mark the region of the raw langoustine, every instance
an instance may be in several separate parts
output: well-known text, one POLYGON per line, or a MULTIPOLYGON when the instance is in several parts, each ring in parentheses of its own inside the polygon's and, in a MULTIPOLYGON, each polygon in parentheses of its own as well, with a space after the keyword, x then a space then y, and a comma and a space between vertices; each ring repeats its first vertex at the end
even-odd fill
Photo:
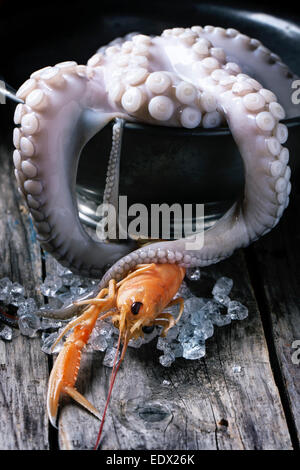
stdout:
POLYGON ((161 336, 165 336, 170 328, 178 322, 183 311, 183 299, 179 297, 172 300, 180 286, 185 274, 185 269, 174 264, 147 264, 138 266, 120 282, 111 279, 107 288, 102 289, 96 298, 78 302, 78 305, 89 305, 87 309, 77 318, 69 323, 59 336, 53 346, 57 344, 70 329, 75 328, 66 341, 56 360, 50 376, 47 400, 48 415, 51 422, 55 426, 59 399, 62 393, 66 393, 99 418, 99 413, 90 402, 74 388, 79 368, 82 350, 86 344, 98 318, 103 319, 111 317, 112 322, 119 330, 118 344, 112 372, 110 386, 96 447, 98 446, 111 393, 117 372, 124 357, 130 339, 137 338, 158 324, 162 327, 161 336), (180 312, 176 319, 169 313, 164 313, 164 308, 180 303, 180 312), (121 356, 118 361, 121 340, 123 344, 121 356))

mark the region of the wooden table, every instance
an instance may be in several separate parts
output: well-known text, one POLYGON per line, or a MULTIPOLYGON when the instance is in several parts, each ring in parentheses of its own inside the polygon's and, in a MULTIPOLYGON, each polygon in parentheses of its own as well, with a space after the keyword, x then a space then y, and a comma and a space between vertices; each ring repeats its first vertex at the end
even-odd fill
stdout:
MULTIPOLYGON (((300 199, 294 188, 290 205, 277 228, 247 249, 238 251, 229 260, 204 270, 216 278, 223 274, 234 279, 233 298, 242 301, 249 309, 249 318, 215 330, 214 336, 207 341, 207 355, 198 361, 177 360, 170 368, 163 368, 158 361, 159 353, 151 343, 137 350, 129 348, 116 383, 103 434, 102 449, 290 449, 299 447, 300 429, 300 354, 292 346, 294 341, 300 340, 299 302, 300 282, 300 226, 299 215, 300 199)), ((100 422, 67 398, 61 408, 58 431, 49 426, 45 405, 48 375, 52 365, 52 359, 41 351, 39 338, 32 339, 19 335, 10 342, 0 341, 0 449, 89 449, 94 445, 100 422)), ((11 155, 2 146, 0 153, 0 278, 5 276, 24 285, 28 295, 43 300, 35 288, 52 268, 51 256, 43 256, 36 238, 31 220, 16 190, 11 163, 11 155)), ((77 386, 99 410, 103 410, 111 369, 102 366, 103 352, 84 353, 77 386)))

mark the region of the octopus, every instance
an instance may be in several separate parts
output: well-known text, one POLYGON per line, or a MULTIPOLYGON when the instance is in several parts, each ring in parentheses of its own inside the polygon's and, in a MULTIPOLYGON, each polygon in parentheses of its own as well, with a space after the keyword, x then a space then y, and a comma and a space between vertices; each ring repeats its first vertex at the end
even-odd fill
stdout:
MULTIPOLYGON (((238 248, 245 247, 276 226, 288 204, 291 189, 289 159, 289 150, 284 146, 288 137, 288 129, 280 120, 298 115, 298 110, 290 99, 293 81, 297 78, 282 61, 259 41, 230 28, 194 26, 190 28, 167 29, 158 37, 135 33, 117 40, 100 50, 84 65, 69 61, 46 67, 33 73, 17 92, 17 97, 23 100, 16 108, 14 120, 17 126, 13 132, 15 173, 19 190, 26 200, 42 247, 53 255, 59 262, 73 271, 91 277, 102 278, 96 290, 87 296, 92 298, 113 279, 121 279, 139 264, 177 264, 183 267, 203 267, 227 258, 238 248), (138 248, 131 239, 126 243, 108 243, 92 239, 83 228, 79 220, 75 195, 76 174, 81 151, 90 139, 114 119, 112 150, 110 157, 104 199, 110 201, 116 187, 123 120, 161 126, 183 127, 191 129, 201 126, 209 128, 227 124, 238 147, 244 164, 245 184, 243 196, 205 234, 202 249, 190 249, 198 234, 171 241, 158 241, 138 248)), ((59 312, 52 311, 52 316, 68 318, 79 308, 71 304, 59 312)))

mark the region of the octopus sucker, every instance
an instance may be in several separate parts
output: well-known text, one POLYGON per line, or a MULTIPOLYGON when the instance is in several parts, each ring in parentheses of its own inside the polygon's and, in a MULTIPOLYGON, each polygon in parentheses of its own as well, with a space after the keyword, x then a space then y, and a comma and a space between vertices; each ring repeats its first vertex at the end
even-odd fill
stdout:
POLYGON ((29 93, 26 98, 26 105, 27 105, 32 108, 32 109, 37 110, 45 109, 47 105, 47 98, 43 90, 36 88, 29 93))
POLYGON ((165 96, 157 96, 153 98, 152 98, 150 102, 148 107, 150 115, 156 120, 159 121, 168 121, 171 117, 174 111, 174 105, 171 99, 165 96))
POLYGON ((164 93, 168 90, 172 83, 170 76, 166 73, 165 72, 157 71, 158 72, 154 72, 149 75, 146 81, 146 86, 149 90, 151 92, 155 94, 159 94, 164 93))
POLYGON ((38 174, 38 170, 32 161, 26 160, 22 162, 21 167, 24 174, 29 178, 35 178, 37 175, 38 174))
POLYGON ((134 113, 140 110, 144 102, 144 95, 142 91, 138 88, 133 87, 129 87, 125 92, 122 97, 121 103, 125 111, 129 113, 134 113))
MULTIPOLYGON (((131 35, 103 48, 91 57, 86 66, 68 61, 34 72, 18 91, 18 96, 26 102, 17 106, 14 119, 17 127, 14 131, 13 139, 16 149, 13 157, 18 184, 28 203, 41 244, 66 266, 75 271, 100 278, 109 266, 97 289, 105 286, 111 278, 122 278, 128 270, 142 263, 162 263, 179 264, 185 267, 206 266, 224 259, 232 254, 235 249, 247 245, 269 231, 278 221, 287 205, 291 188, 290 182, 289 151, 285 146, 288 136, 287 127, 278 121, 295 116, 298 111, 291 103, 286 91, 295 77, 277 56, 263 46, 260 41, 251 38, 232 28, 225 29, 209 25, 165 30, 161 36, 131 35), (212 128, 227 124, 239 149, 245 167, 245 186, 243 199, 235 203, 230 209, 212 228, 205 232, 204 243, 202 249, 187 249, 187 244, 195 243, 195 236, 177 240, 153 243, 150 247, 137 248, 131 239, 126 244, 97 242, 89 237, 79 222, 74 194, 77 166, 82 149, 91 138, 113 119, 192 129, 197 127, 212 128)), ((118 182, 118 167, 122 125, 114 127, 111 156, 109 164, 105 197, 109 203, 115 193, 118 182)))
POLYGON ((57 66, 55 66, 48 69, 41 73, 40 77, 39 77, 41 81, 44 81, 47 85, 57 87, 61 87, 64 83, 64 78, 62 73, 62 69, 61 69, 57 66))
POLYGON ((24 100, 30 92, 34 90, 36 85, 36 80, 32 78, 30 79, 28 79, 19 89, 16 94, 16 96, 24 100))
POLYGON ((20 143, 19 144, 22 155, 26 156, 27 157, 31 157, 34 155, 35 151, 34 145, 33 144, 29 138, 25 137, 21 137, 20 139, 20 143))
POLYGON ((20 128, 15 128, 13 132, 13 143, 16 149, 20 149, 20 143, 21 133, 19 129, 20 128))
POLYGON ((99 53, 97 53, 90 58, 87 63, 88 66, 95 67, 100 66, 103 61, 103 54, 99 53))
POLYGON ((257 93, 250 93, 246 95, 245 95, 243 99, 243 102, 248 111, 258 111, 264 109, 265 105, 265 100, 262 95, 261 95, 257 93))
POLYGON ((287 141, 288 135, 288 131, 287 126, 281 123, 279 123, 274 130, 274 134, 281 145, 287 141))
POLYGON ((39 121, 37 117, 34 113, 28 113, 22 116, 20 123, 22 132, 26 134, 34 134, 38 131, 39 127, 39 121))
POLYGON ((188 82, 182 81, 177 85, 176 90, 176 96, 179 101, 184 104, 191 104, 195 102, 196 100, 197 94, 197 90, 192 84, 188 82))
POLYGON ((223 119, 220 113, 216 109, 215 111, 211 111, 204 114, 202 121, 202 124, 204 128, 215 128, 220 126, 223 120, 223 119))
POLYGON ((196 108, 192 107, 186 107, 182 110, 180 118, 182 126, 186 128, 194 128, 199 126, 201 122, 202 116, 202 115, 201 111, 196 108))
POLYGON ((27 205, 33 209, 37 210, 38 209, 39 209, 41 205, 40 202, 31 195, 29 194, 26 199, 27 199, 27 205))
POLYGON ((19 103, 16 107, 14 115, 14 121, 16 125, 20 124, 21 122, 22 117, 25 112, 25 108, 23 104, 21 103, 19 103))
POLYGON ((20 170, 21 169, 21 165, 22 159, 20 152, 18 150, 14 150, 13 155, 13 159, 14 165, 16 170, 20 170))
POLYGON ((275 156, 280 154, 281 150, 281 146, 279 140, 275 137, 271 137, 267 139, 266 140, 267 147, 270 153, 275 156))

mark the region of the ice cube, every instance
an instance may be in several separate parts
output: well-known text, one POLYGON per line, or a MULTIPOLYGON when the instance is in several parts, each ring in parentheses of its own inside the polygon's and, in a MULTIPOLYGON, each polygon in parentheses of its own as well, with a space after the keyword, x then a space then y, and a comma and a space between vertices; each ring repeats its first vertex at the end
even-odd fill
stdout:
POLYGON ((0 280, 0 300, 4 302, 6 304, 10 304, 11 298, 11 292, 10 294, 12 283, 9 278, 5 277, 1 279, 0 280))
POLYGON ((140 348, 143 343, 144 345, 144 339, 141 337, 136 338, 138 339, 131 339, 128 344, 129 347, 138 348, 140 348))
POLYGON ((77 287, 81 286, 83 281, 81 277, 78 275, 74 275, 73 273, 73 276, 70 282, 70 286, 77 287))
POLYGON ((117 337, 114 333, 110 338, 106 338, 107 344, 108 344, 108 348, 113 347, 113 348, 117 348, 118 342, 118 335, 117 337))
POLYGON ((16 282, 9 284, 7 282, 7 293, 6 302, 7 304, 11 304, 15 306, 19 306, 23 303, 25 299, 24 294, 25 296, 25 291, 23 286, 16 282))
POLYGON ((24 296, 25 296, 25 290, 23 286, 16 282, 14 282, 11 286, 11 292, 14 293, 24 296))
POLYGON ((113 327, 112 323, 101 321, 98 327, 97 328, 98 334, 101 334, 106 337, 106 339, 110 338, 115 332, 118 334, 118 330, 113 327))
POLYGON ((187 299, 193 296, 192 292, 190 290, 185 282, 186 281, 182 281, 181 285, 174 298, 183 297, 181 298, 187 299))
POLYGON ((42 335, 41 348, 44 353, 49 354, 54 354, 60 352, 63 346, 63 342, 62 341, 58 343, 52 351, 52 347, 58 336, 58 332, 55 332, 50 334, 44 333, 42 335))
POLYGON ((11 304, 12 297, 10 293, 6 293, 2 292, 1 294, 0 292, 0 302, 1 300, 4 304, 8 305, 11 304))
POLYGON ((72 279, 74 275, 69 269, 64 267, 60 265, 60 266, 57 267, 57 274, 59 278, 60 276, 63 285, 66 286, 70 286, 72 282, 72 279))
POLYGON ((167 352, 159 357, 159 361, 162 366, 166 367, 170 367, 175 360, 175 355, 171 352, 167 352))
POLYGON ((61 265, 60 263, 56 262, 56 266, 57 274, 59 277, 63 277, 64 275, 69 274, 73 276, 72 270, 71 272, 68 268, 67 268, 61 265))
POLYGON ((89 343, 93 350, 104 351, 107 349, 108 345, 107 339, 101 334, 99 335, 98 335, 91 341, 89 343))
POLYGON ((222 307, 215 302, 214 301, 210 301, 206 304, 205 308, 207 309, 209 319, 210 319, 213 324, 219 326, 223 326, 227 325, 231 323, 231 316, 228 314, 222 314, 221 311, 222 307))
POLYGON ((232 320, 241 320, 245 319, 248 315, 248 308, 239 302, 237 301, 231 301, 228 306, 228 313, 230 316, 232 320))
POLYGON ((202 325, 208 318, 208 314, 206 308, 205 310, 205 305, 203 308, 202 306, 199 310, 195 310, 192 314, 190 320, 191 324, 195 325, 196 326, 202 325))
POLYGON ((175 358, 178 357, 182 357, 183 351, 183 349, 182 344, 181 344, 178 342, 173 342, 171 343, 170 344, 170 348, 172 353, 174 354, 175 358))
POLYGON ((57 293, 54 299, 51 299, 51 305, 53 304, 53 300, 60 303, 60 305, 67 304, 77 299, 77 298, 76 294, 75 296, 71 294, 70 290, 68 290, 61 292, 61 291, 57 293))
POLYGON ((163 380, 162 385, 162 386, 166 386, 166 387, 170 385, 171 383, 171 382, 167 380, 163 380))
POLYGON ((205 342, 199 342, 197 339, 193 338, 190 340, 182 344, 183 348, 183 357, 186 359, 193 359, 191 360, 199 359, 204 356, 205 356, 205 342))
POLYGON ((35 337, 38 329, 40 328, 40 320, 36 315, 32 314, 26 314, 21 316, 20 316, 18 320, 19 328, 22 334, 26 336, 33 337, 35 337))
POLYGON ((34 299, 32 298, 27 298, 21 303, 17 311, 17 315, 20 316, 25 314, 29 314, 35 312, 37 309, 37 305, 34 299))
POLYGON ((77 287, 71 286, 70 289, 70 291, 72 298, 76 298, 88 292, 89 290, 89 288, 83 287, 77 287))
POLYGON ((55 275, 47 275, 43 283, 40 287, 41 293, 46 296, 49 297, 54 297, 58 291, 62 288, 63 284, 62 279, 58 277, 55 275))
POLYGON ((175 325, 167 332, 166 339, 167 342, 171 342, 176 339, 179 333, 179 329, 178 325, 175 325))
POLYGON ((7 325, 0 324, 0 338, 1 338, 7 341, 11 341, 13 336, 13 332, 12 328, 11 328, 7 325))
POLYGON ((188 322, 184 324, 180 330, 178 337, 178 341, 181 343, 184 343, 188 341, 193 337, 194 333, 195 326, 188 322))
POLYGON ((201 298, 193 296, 185 301, 184 306, 184 310, 186 321, 189 317, 191 318, 195 315, 197 316, 199 311, 205 306, 207 302, 206 299, 201 298))
POLYGON ((198 268, 188 268, 186 271, 186 275, 189 280, 196 281, 200 280, 201 274, 200 269, 198 268))
POLYGON ((157 343, 157 349, 159 350, 166 351, 164 352, 170 351, 170 345, 166 339, 167 338, 159 337, 157 343))
POLYGON ((0 279, 0 293, 4 292, 6 293, 11 289, 12 283, 10 279, 6 277, 0 279))
POLYGON ((41 318, 41 322, 40 329, 44 331, 46 330, 53 329, 57 329, 62 327, 63 326, 63 322, 59 320, 57 320, 50 318, 41 318))
POLYGON ((73 273, 69 269, 64 267, 58 263, 57 264, 57 276, 61 279, 64 286, 72 286, 77 287, 83 285, 83 281, 86 279, 82 277, 73 273))
POLYGON ((221 312, 219 312, 212 315, 211 316, 211 320, 213 324, 219 327, 225 326, 230 324, 231 322, 231 316, 227 314, 221 314, 221 312))
MULTIPOLYGON (((108 367, 113 367, 117 350, 117 348, 111 347, 107 349, 106 352, 105 356, 103 360, 103 365, 107 366, 108 367)), ((120 353, 118 353, 118 360, 120 356, 120 353)))
POLYGON ((25 297, 17 293, 12 293, 11 296, 10 300, 10 304, 15 306, 17 307, 21 305, 22 305, 25 300, 25 297))
POLYGON ((233 280, 227 277, 222 277, 218 279, 213 288, 212 292, 213 296, 220 294, 225 295, 229 295, 229 294, 231 291, 233 284, 233 280))
POLYGON ((213 336, 214 330, 214 328, 212 322, 208 319, 198 326, 197 325, 194 331, 194 337, 195 337, 200 341, 204 341, 209 338, 213 336))
MULTIPOLYGON (((38 309, 39 313, 40 312, 46 311, 44 312, 50 311, 57 308, 61 308, 63 304, 59 299, 55 298, 51 298, 51 302, 48 304, 44 304, 40 307, 38 309)), ((42 313, 41 314, 42 316, 42 313)))
POLYGON ((228 306, 230 302, 231 299, 230 298, 228 295, 220 294, 215 294, 214 296, 214 300, 221 305, 226 306, 228 306))

